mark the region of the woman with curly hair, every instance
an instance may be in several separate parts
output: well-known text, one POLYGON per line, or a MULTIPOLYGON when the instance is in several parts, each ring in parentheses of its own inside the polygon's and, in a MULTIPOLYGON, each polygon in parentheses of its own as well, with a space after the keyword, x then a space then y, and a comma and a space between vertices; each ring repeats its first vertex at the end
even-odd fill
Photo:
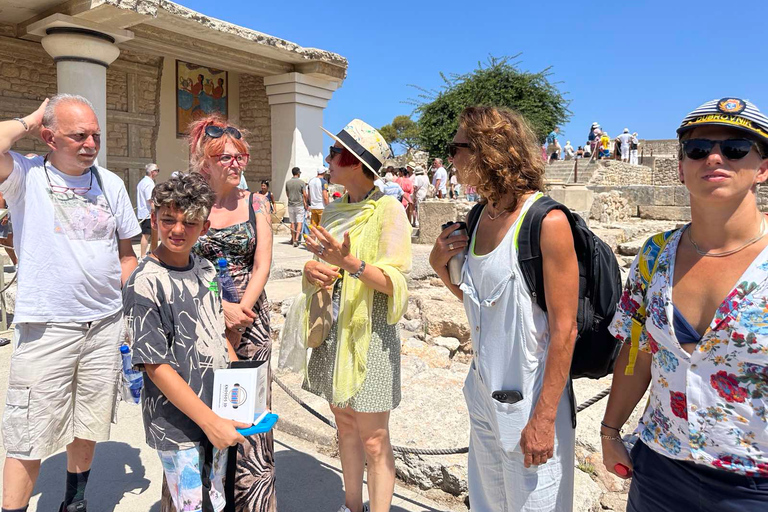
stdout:
MULTIPOLYGON (((220 257, 227 260, 227 269, 236 286, 237 302, 223 302, 227 337, 241 360, 263 361, 269 367, 271 352, 271 342, 268 305, 265 290, 272 260, 272 234, 269 208, 265 196, 237 188, 249 161, 248 146, 243 131, 216 116, 209 116, 194 122, 190 127, 190 168, 204 177, 217 196, 209 216, 210 227, 207 233, 199 238, 193 251, 216 265, 220 257)), ((235 506, 237 511, 260 512, 274 512, 276 508, 274 477, 274 452, 272 432, 247 437, 246 442, 238 446, 238 462, 235 487, 235 506)), ((271 387, 268 386, 268 408, 271 401, 271 387)))
POLYGON ((544 167, 536 138, 523 117, 509 110, 490 107, 469 107, 461 113, 458 131, 448 148, 461 183, 475 187, 484 206, 472 237, 451 236, 456 227, 449 227, 438 237, 429 259, 432 266, 449 289, 463 302, 471 328, 474 356, 464 388, 471 426, 468 465, 469 498, 473 512, 571 511, 573 498, 574 438, 567 384, 577 327, 578 265, 570 224, 564 213, 554 209, 543 220, 540 239, 547 313, 541 309, 523 281, 517 254, 517 231, 529 207, 542 196, 544 167), (451 283, 447 266, 449 259, 468 248, 460 285, 451 283))
POLYGON ((690 194, 691 222, 682 228, 658 234, 647 240, 632 266, 610 330, 618 340, 625 342, 617 360, 610 397, 600 430, 604 464, 609 471, 622 478, 630 478, 627 512, 718 511, 768 511, 768 314, 768 219, 758 206, 758 188, 768 180, 768 119, 749 101, 731 97, 706 102, 686 116, 677 131, 679 138, 679 178, 690 194), (630 415, 647 391, 649 399, 635 431, 639 438, 630 453, 620 434, 630 415))

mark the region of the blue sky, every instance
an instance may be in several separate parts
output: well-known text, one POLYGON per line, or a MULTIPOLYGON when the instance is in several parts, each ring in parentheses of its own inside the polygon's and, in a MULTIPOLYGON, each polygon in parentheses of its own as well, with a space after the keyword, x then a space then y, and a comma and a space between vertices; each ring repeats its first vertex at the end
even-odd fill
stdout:
POLYGON ((497 56, 520 54, 520 68, 535 72, 551 66, 551 78, 570 101, 571 119, 560 131, 574 146, 584 143, 590 123, 597 120, 613 136, 627 127, 644 139, 671 138, 684 115, 706 100, 730 95, 751 100, 768 115, 768 41, 764 35, 768 12, 768 0, 731 2, 666 0, 605 3, 553 1, 546 2, 492 1, 457 2, 453 1, 325 2, 262 2, 181 0, 184 5, 208 15, 301 44, 336 52, 349 59, 348 77, 325 109, 325 126, 334 133, 356 116, 379 128, 398 114, 412 114, 413 106, 402 103, 419 94, 408 83, 431 89, 441 86, 440 72, 466 73, 491 54, 497 56))

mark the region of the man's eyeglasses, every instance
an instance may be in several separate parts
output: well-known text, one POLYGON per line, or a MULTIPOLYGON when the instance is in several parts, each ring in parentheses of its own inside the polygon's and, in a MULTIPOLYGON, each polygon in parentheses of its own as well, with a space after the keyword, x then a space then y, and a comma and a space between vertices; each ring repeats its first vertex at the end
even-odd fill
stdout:
POLYGON ((59 193, 65 193, 70 191, 77 195, 85 195, 92 189, 93 179, 93 173, 91 170, 90 182, 88 187, 69 187, 57 185, 53 185, 51 182, 49 172, 48 174, 47 166, 44 167, 49 187, 52 192, 59 193))
POLYGON ((222 137, 225 133, 230 135, 236 139, 241 139, 242 135, 240 131, 235 128, 230 126, 226 127, 222 127, 217 125, 209 125, 205 127, 205 133, 208 137, 213 138, 218 138, 222 137))
POLYGON ((709 156, 716 145, 719 145, 722 155, 729 160, 739 160, 747 156, 754 146, 760 154, 760 149, 758 144, 752 140, 740 138, 736 139, 719 140, 715 140, 696 138, 698 139, 689 139, 682 142, 683 153, 691 160, 701 160, 709 156))
POLYGON ((245 167, 248 163, 250 155, 246 153, 243 153, 235 155, 228 154, 224 154, 212 155, 222 166, 227 167, 231 166, 236 161, 240 167, 245 167))
POLYGON ((464 143, 452 142, 447 145, 447 152, 452 159, 458 151, 458 148, 470 148, 470 144, 468 143, 464 143))
POLYGON ((340 154, 342 153, 344 148, 332 145, 329 149, 329 153, 331 160, 336 154, 340 154))

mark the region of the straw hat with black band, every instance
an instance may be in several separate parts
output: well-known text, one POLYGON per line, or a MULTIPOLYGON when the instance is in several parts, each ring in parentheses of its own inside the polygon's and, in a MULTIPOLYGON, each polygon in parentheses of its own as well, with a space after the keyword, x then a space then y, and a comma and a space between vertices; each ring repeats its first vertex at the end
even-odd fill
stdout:
POLYGON ((708 101, 686 115, 677 131, 679 139, 686 133, 700 126, 715 125, 729 127, 753 136, 762 146, 763 158, 768 157, 768 117, 761 113, 757 106, 749 101, 733 97, 727 97, 708 101))
POLYGON ((384 161, 392 155, 391 149, 382 135, 376 129, 359 119, 353 119, 337 134, 333 134, 323 127, 321 129, 353 154, 371 171, 378 176, 384 161))

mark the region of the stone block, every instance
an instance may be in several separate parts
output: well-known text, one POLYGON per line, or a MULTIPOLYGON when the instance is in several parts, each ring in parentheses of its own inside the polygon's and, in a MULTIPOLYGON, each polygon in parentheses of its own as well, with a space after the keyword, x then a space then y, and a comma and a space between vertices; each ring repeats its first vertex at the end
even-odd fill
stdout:
POLYGON ((449 221, 456 221, 457 213, 455 203, 449 200, 425 200, 419 204, 419 232, 418 243, 423 244, 433 244, 442 231, 442 225, 449 221))
POLYGON ((675 186, 675 206, 690 206, 690 194, 685 186, 675 186))
POLYGON ((571 185, 553 185, 549 192, 550 197, 563 204, 572 210, 583 212, 590 212, 594 200, 593 196, 593 192, 583 185, 577 184, 571 185))
POLYGON ((654 198, 653 205, 656 206, 675 206, 675 187, 667 186, 658 186, 653 189, 654 198))
POLYGON ((674 206, 639 206, 638 209, 640 218, 644 219, 678 221, 690 221, 691 219, 690 207, 674 206))

